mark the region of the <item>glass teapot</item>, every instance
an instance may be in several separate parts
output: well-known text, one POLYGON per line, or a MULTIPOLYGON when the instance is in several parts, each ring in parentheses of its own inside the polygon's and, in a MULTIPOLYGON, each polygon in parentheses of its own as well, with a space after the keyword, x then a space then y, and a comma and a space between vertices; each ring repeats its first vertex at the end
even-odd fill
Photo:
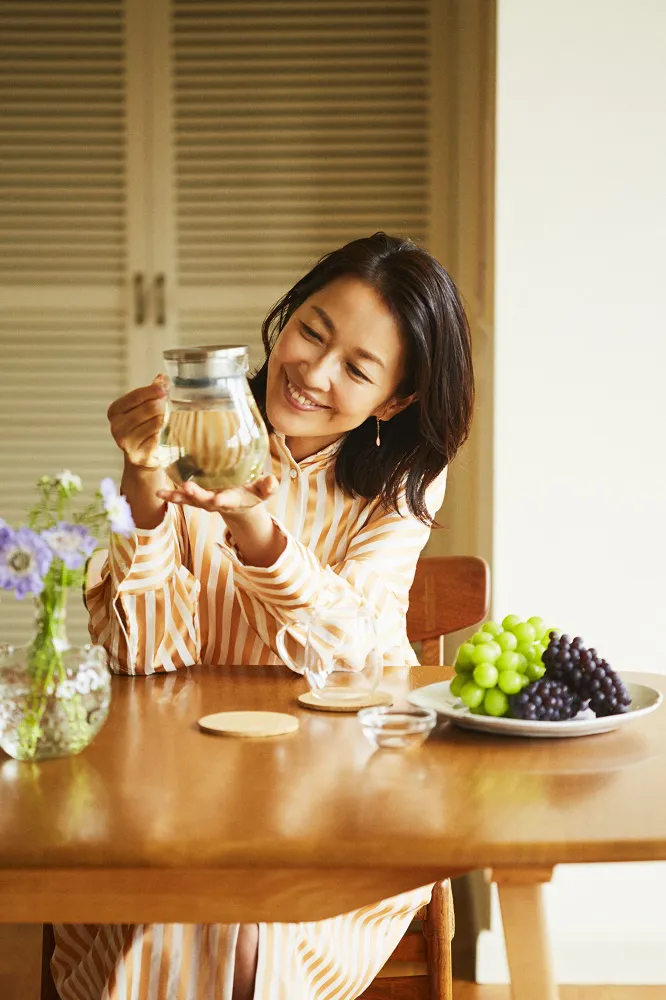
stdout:
POLYGON ((247 381, 248 351, 247 346, 204 346, 172 349, 162 352, 170 382, 166 413, 157 451, 157 461, 175 483, 192 480, 204 489, 216 490, 247 485, 263 474, 268 453, 268 435, 247 381))
POLYGON ((330 607, 317 609, 309 615, 304 660, 304 673, 311 691, 318 700, 340 702, 357 700, 374 692, 382 676, 383 660, 379 647, 375 619, 368 608, 336 604, 330 607))

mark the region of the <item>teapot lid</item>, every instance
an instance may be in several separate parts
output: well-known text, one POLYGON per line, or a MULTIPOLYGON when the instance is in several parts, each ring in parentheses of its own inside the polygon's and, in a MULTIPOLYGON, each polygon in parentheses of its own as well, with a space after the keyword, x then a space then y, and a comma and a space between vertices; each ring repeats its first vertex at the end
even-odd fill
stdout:
POLYGON ((163 357, 170 367, 175 368, 178 380, 208 380, 243 375, 248 371, 248 345, 209 345, 207 346, 192 346, 164 350, 163 357))

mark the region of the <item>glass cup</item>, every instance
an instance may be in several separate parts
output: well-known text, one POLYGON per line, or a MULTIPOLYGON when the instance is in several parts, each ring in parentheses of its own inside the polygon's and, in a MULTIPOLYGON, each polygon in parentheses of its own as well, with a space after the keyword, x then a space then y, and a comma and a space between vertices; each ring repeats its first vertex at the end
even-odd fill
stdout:
POLYGON ((309 618, 304 661, 304 673, 311 691, 319 700, 335 702, 356 700, 375 691, 382 676, 382 656, 378 647, 375 621, 369 610, 355 607, 323 609, 315 612, 309 618))
POLYGON ((263 474, 269 448, 267 431, 247 381, 248 359, 246 346, 211 346, 173 349, 163 353, 170 384, 165 420, 157 451, 157 462, 177 484, 192 480, 204 489, 219 490, 249 484, 263 474))

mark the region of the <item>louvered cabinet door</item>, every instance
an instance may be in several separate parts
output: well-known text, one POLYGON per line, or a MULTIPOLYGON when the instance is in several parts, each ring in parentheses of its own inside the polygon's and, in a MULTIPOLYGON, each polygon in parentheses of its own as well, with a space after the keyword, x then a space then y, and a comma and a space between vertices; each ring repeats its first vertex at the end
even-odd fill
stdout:
MULTIPOLYGON (((20 521, 35 498, 34 485, 39 476, 71 469, 81 476, 91 493, 104 475, 119 475, 119 454, 109 435, 106 412, 110 401, 125 391, 127 376, 127 310, 124 13, 123 0, 38 2, 34 0, 4 0, 0 7, 0 446, 0 515, 12 525, 20 521)), ((34 612, 30 598, 20 602, 2 591, 0 598, 0 640, 18 642, 29 638, 34 612)), ((81 641, 87 634, 80 595, 70 595, 71 639, 81 641)))
POLYGON ((172 115, 169 124, 172 145, 175 254, 173 258, 177 323, 168 333, 185 343, 244 342, 251 345, 253 361, 261 358, 260 322, 272 304, 324 253, 353 238, 381 229, 424 241, 428 227, 428 90, 429 0, 221 0, 172 0, 170 11, 172 115))

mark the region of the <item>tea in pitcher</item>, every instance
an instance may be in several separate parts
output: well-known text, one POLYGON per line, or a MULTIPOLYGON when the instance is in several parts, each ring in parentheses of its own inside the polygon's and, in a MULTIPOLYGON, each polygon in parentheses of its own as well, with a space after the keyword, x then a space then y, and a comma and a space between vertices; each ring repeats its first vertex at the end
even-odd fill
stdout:
POLYGON ((170 350, 163 353, 171 383, 165 423, 160 436, 157 459, 173 481, 179 483, 192 480, 205 489, 216 490, 246 485, 263 474, 268 453, 268 436, 247 381, 247 347, 196 347, 170 350))

